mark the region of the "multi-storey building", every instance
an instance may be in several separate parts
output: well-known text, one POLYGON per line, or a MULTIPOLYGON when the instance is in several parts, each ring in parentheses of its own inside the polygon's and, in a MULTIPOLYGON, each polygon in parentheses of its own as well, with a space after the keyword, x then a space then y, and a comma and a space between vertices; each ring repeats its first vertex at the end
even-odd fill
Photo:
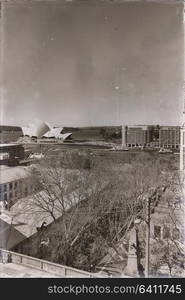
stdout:
POLYGON ((126 132, 125 135, 126 143, 127 147, 148 146, 149 146, 152 141, 152 135, 153 137, 152 131, 153 133, 153 127, 151 126, 142 126, 138 125, 136 126, 127 126, 125 127, 126 132))
POLYGON ((7 126, 1 125, 0 128, 0 143, 8 143, 17 142, 18 140, 23 134, 21 127, 15 126, 7 126))
POLYGON ((155 126, 151 125, 152 126, 144 126, 138 125, 136 126, 122 126, 122 142, 128 147, 132 147, 145 146, 171 148, 178 149, 180 146, 180 127, 178 126, 158 126, 160 125, 155 126))
POLYGON ((32 187, 29 176, 29 167, 24 167, 18 166, 16 167, 0 166, 0 174, 1 172, 0 181, 0 202, 4 204, 6 202, 6 206, 10 207, 12 205, 19 199, 23 197, 25 197, 32 193, 32 187))
POLYGON ((178 126, 160 126, 159 133, 159 145, 160 147, 169 148, 179 148, 180 146, 180 127, 178 126))

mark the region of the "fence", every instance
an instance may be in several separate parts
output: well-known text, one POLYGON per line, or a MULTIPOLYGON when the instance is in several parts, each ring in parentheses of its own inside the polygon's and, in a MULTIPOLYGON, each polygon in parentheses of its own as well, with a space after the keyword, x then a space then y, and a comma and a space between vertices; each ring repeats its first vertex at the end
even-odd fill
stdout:
POLYGON ((29 256, 14 252, 2 249, 0 249, 1 253, 2 259, 7 262, 11 260, 12 263, 20 264, 41 270, 55 275, 61 277, 77 277, 86 278, 84 277, 91 278, 96 278, 100 276, 81 270, 62 265, 43 260, 29 256))

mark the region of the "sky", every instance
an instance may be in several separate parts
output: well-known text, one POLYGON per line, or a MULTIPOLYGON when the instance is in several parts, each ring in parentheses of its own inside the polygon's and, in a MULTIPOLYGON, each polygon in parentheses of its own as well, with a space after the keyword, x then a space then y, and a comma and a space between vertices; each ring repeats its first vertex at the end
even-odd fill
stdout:
POLYGON ((71 1, 47 2, 40 1, 36 3, 8 3, 4 5, 3 33, 3 44, 2 67, 3 81, 1 87, 1 123, 13 125, 26 125, 37 119, 49 122, 53 125, 68 126, 98 126, 102 125, 141 124, 180 125, 181 121, 182 102, 183 66, 183 38, 182 5, 172 5, 152 3, 138 3, 133 2, 121 4, 98 4, 87 1, 75 2, 71 1))

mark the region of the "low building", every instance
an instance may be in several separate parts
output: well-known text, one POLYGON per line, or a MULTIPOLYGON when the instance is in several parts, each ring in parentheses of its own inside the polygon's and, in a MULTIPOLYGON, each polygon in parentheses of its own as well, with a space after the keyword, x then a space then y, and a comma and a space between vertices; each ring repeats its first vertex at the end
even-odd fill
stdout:
POLYGON ((29 173, 29 167, 23 167, 19 166, 15 167, 1 166, 0 169, 1 176, 0 177, 0 203, 6 203, 8 208, 12 206, 17 200, 23 197, 25 197, 32 193, 32 187, 30 182, 29 173))
POLYGON ((0 165, 3 165, 14 166, 19 164, 19 160, 23 160, 24 158, 24 148, 22 145, 18 144, 0 144, 0 165))
MULTIPOLYGON (((0 248, 9 249, 7 250, 13 249, 17 252, 21 252, 27 243, 29 243, 29 238, 34 237, 38 235, 38 231, 52 223, 53 219, 50 214, 46 212, 37 205, 33 194, 28 195, 24 197, 20 198, 11 206, 9 210, 1 210, 0 219, 0 248)), ((41 202, 40 203, 44 206, 44 199, 49 196, 45 193, 41 192, 37 194, 37 196, 41 202)), ((54 214, 56 219, 62 216, 62 212, 57 209, 57 203, 55 208, 54 206, 54 214)), ((24 188, 23 193, 24 195, 24 188)))
POLYGON ((3 143, 8 143, 17 142, 18 140, 23 134, 22 128, 17 126, 7 126, 1 125, 0 128, 0 142, 3 143))
POLYGON ((10 249, 17 245, 19 243, 20 243, 26 238, 25 235, 20 232, 19 229, 18 230, 20 224, 19 223, 15 224, 16 223, 12 224, 12 217, 9 216, 3 212, 2 212, 0 216, 0 248, 5 249, 10 249), (17 225, 17 229, 16 227, 17 225))

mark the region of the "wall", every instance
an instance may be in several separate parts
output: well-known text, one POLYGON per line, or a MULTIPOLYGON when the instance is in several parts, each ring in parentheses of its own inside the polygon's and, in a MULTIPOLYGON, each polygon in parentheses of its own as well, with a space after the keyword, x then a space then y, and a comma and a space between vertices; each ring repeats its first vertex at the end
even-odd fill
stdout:
POLYGON ((11 256, 11 262, 13 263, 20 264, 28 266, 33 267, 40 270, 45 271, 49 273, 57 275, 60 277, 80 277, 82 278, 87 277, 94 278, 99 277, 92 273, 84 272, 86 271, 76 269, 46 261, 24 255, 10 251, 4 250, 5 249, 0 249, 2 253, 5 260, 7 259, 9 253, 11 256))

